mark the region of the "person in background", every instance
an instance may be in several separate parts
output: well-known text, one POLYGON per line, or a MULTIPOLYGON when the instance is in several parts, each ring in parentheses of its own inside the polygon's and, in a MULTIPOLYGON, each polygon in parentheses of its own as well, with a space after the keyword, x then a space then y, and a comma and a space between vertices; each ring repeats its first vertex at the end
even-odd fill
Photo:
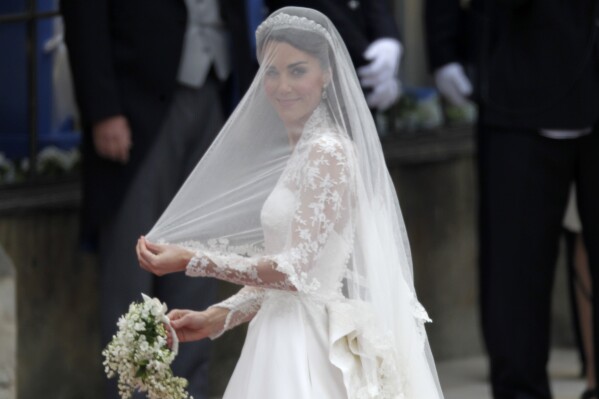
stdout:
MULTIPOLYGON (((428 0, 426 12, 427 38, 431 67, 440 91, 449 101, 460 104, 472 92, 479 105, 477 136, 480 199, 479 218, 480 270, 480 292, 483 334, 489 356, 493 396, 497 399, 551 399, 547 368, 549 349, 551 291, 563 219, 572 183, 577 183, 578 204, 593 286, 599 282, 599 211, 595 205, 599 199, 599 124, 599 71, 597 39, 599 9, 593 0, 566 2, 554 0, 473 0, 469 5, 472 19, 466 21, 459 0, 428 0), (463 49, 476 49, 474 60, 476 74, 469 85, 463 55, 463 49), (473 28, 476 35, 463 35, 473 28), (481 39, 468 45, 474 37, 481 39)), ((593 296, 593 331, 599 331, 599 298, 593 296)), ((598 398, 594 376, 583 395, 584 399, 598 398)), ((593 333, 593 357, 597 358, 599 334, 593 333)))
MULTIPOLYGON (((100 273, 102 344, 107 344, 115 331, 117 319, 142 292, 157 297, 174 307, 191 305, 201 310, 214 301, 216 285, 208 279, 191 283, 180 276, 155 277, 140 271, 133 247, 140 233, 154 224, 183 181, 217 134, 224 121, 223 104, 231 95, 224 90, 228 81, 235 78, 238 88, 248 85, 252 74, 232 67, 249 65, 251 57, 245 26, 244 8, 232 1, 202 0, 170 0, 158 2, 103 0, 86 1, 62 0, 60 5, 65 24, 65 32, 83 130, 83 190, 82 231, 85 244, 97 247, 100 273), (235 42, 235 54, 230 54, 229 34, 235 42)), ((178 356, 174 364, 175 373, 190 380, 189 392, 196 398, 207 398, 207 372, 210 345, 201 341, 196 348, 178 356)), ((116 383, 108 386, 108 397, 118 398, 116 383)))
POLYGON ((425 4, 425 25, 428 62, 436 86, 442 96, 450 103, 457 106, 464 105, 473 93, 473 86, 471 81, 474 69, 474 59, 476 52, 474 41, 478 32, 473 31, 475 18, 474 10, 461 7, 460 0, 428 0, 425 4))

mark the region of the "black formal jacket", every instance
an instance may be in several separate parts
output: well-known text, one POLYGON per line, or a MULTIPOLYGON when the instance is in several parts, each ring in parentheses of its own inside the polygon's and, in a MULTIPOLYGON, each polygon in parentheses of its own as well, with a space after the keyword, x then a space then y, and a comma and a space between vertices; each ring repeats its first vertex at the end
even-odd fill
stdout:
MULTIPOLYGON (((119 205, 131 180, 157 135, 174 94, 187 19, 186 7, 183 0, 61 0, 60 5, 65 24, 65 35, 83 127, 83 232, 85 236, 92 234, 101 222, 111 217, 119 205), (131 150, 129 163, 124 165, 101 158, 95 152, 91 136, 91 126, 102 119, 120 114, 127 116, 132 132, 134 145, 131 150)), ((234 41, 234 66, 250 65, 253 56, 250 49, 243 3, 236 0, 218 0, 223 18, 230 28, 234 41)), ((247 87, 253 76, 251 69, 235 68, 238 87, 247 87)))
MULTIPOLYGON (((472 5, 477 22, 470 34, 476 37, 476 58, 479 99, 483 109, 482 119, 486 124, 532 128, 569 129, 583 128, 593 125, 599 117, 599 71, 597 41, 598 28, 597 23, 597 0, 473 0, 472 5)), ((460 20, 457 0, 427 0, 427 40, 432 69, 454 60, 461 60, 455 49, 463 46, 464 42, 455 45, 460 20), (444 47, 447 42, 453 43, 444 47)))
POLYGON ((388 0, 270 0, 264 1, 271 12, 286 6, 296 6, 316 9, 328 17, 339 32, 347 47, 355 67, 366 65, 367 61, 363 58, 363 54, 370 43, 377 39, 387 37, 399 39, 399 33, 388 0))
MULTIPOLYGON (((476 40, 482 33, 480 13, 476 14, 471 8, 465 8, 460 5, 460 0, 426 0, 424 8, 425 35, 429 70, 433 72, 444 65, 457 61, 467 67, 472 65, 476 52, 476 40)), ((475 1, 472 6, 482 3, 475 1)))

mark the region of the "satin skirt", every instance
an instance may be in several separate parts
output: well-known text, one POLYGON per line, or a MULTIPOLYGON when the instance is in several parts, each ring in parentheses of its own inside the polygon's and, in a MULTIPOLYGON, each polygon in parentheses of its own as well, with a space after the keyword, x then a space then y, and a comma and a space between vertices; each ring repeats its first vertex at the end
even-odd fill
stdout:
POLYGON ((276 298, 267 298, 261 308, 249 325, 248 331, 241 355, 222 399, 312 399, 316 398, 343 399, 348 398, 342 372, 329 361, 329 343, 327 310, 324 305, 306 300, 294 295, 281 295, 276 298))

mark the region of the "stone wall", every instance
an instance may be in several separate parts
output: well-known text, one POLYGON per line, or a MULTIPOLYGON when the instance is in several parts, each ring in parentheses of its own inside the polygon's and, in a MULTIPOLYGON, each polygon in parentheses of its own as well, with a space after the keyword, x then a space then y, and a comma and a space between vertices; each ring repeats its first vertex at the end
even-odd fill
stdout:
POLYGON ((16 312, 16 290, 15 271, 12 263, 0 245, 0 398, 5 399, 16 399, 16 355, 17 335, 16 312))
POLYGON ((19 398, 58 398, 62 399, 89 398, 100 398, 101 386, 101 363, 99 351, 99 333, 96 271, 92 260, 77 250, 77 209, 22 213, 0 217, 0 243, 14 263, 17 279, 16 299, 19 335, 17 349, 17 386, 19 398))
POLYGON ((476 251, 475 218, 476 207, 474 170, 472 157, 458 157, 447 161, 391 166, 391 171, 398 194, 412 249, 415 281, 418 296, 434 321, 427 328, 433 351, 437 358, 444 358, 477 354, 481 352, 478 324, 476 278, 476 251))

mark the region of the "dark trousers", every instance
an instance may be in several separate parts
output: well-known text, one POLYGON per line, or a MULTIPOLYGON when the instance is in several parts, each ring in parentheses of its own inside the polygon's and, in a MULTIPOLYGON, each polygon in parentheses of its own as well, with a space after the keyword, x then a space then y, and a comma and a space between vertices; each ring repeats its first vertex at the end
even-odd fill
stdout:
MULTIPOLYGON (((579 191, 578 205, 589 255, 593 284, 599 284, 599 129, 595 129, 591 135, 571 140, 556 140, 542 137, 536 130, 488 126, 479 127, 478 146, 479 150, 480 218, 480 290, 483 334, 490 359, 491 380, 494 399, 551 399, 547 368, 550 340, 550 302, 559 240, 564 213, 571 185, 574 180, 579 191)), ((599 307, 594 306, 594 326, 598 332, 599 307)), ((599 341, 595 337, 595 354, 599 346, 599 341)), ((599 296, 594 297, 594 305, 598 303, 599 296)))
MULTIPOLYGON (((149 231, 208 147, 222 126, 223 118, 219 97, 219 83, 210 76, 200 89, 182 87, 178 88, 168 114, 157 139, 140 168, 115 216, 105 222, 100 231, 99 255, 101 284, 101 316, 102 342, 105 346, 116 331, 117 318, 127 311, 130 302, 142 300, 141 293, 160 298, 171 308, 202 310, 214 303, 216 298, 216 280, 188 277, 181 273, 157 277, 141 269, 136 257, 135 246, 138 238, 149 231)), ((187 378, 189 382, 188 391, 195 398, 207 398, 207 373, 211 347, 208 339, 200 342, 183 345, 172 366, 175 375, 187 378)), ((107 398, 119 398, 115 380, 110 380, 107 389, 107 398)))

